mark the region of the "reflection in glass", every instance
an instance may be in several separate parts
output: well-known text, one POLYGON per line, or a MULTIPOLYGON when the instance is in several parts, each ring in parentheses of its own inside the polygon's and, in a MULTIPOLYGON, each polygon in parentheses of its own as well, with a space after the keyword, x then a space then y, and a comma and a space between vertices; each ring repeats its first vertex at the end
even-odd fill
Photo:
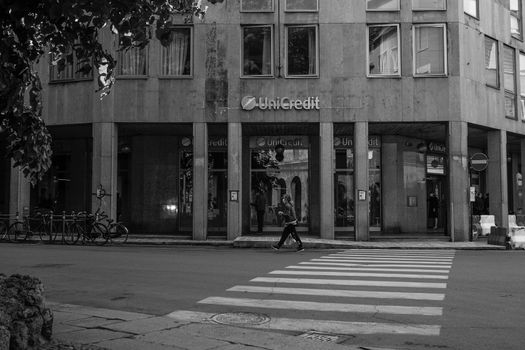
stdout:
POLYGON ((289 11, 317 11, 318 7, 317 2, 317 0, 286 0, 286 10, 289 11))
POLYGON ((181 231, 191 231, 193 224, 192 214, 193 192, 193 152, 189 151, 181 151, 180 158, 179 188, 180 203, 179 216, 180 220, 179 225, 181 231))
POLYGON ((445 2, 447 0, 413 0, 413 9, 416 10, 444 10, 446 5, 445 2))
POLYGON ((400 75, 399 58, 399 46, 398 27, 394 25, 392 26, 369 26, 369 69, 368 73, 371 75, 400 75))
POLYGON ((290 194, 295 208, 299 226, 308 226, 309 222, 308 157, 309 149, 284 149, 282 161, 276 160, 276 151, 272 148, 258 148, 251 150, 251 182, 250 205, 251 209, 250 222, 252 231, 259 231, 261 214, 256 213, 264 208, 262 219, 262 232, 267 228, 275 230, 282 224, 282 218, 277 214, 282 205, 281 198, 285 193, 290 194))
POLYGON ((369 223, 370 227, 374 227, 379 228, 381 227, 381 165, 380 148, 369 148, 369 223))
POLYGON ((476 18, 478 18, 478 1, 480 0, 464 0, 463 2, 464 8, 464 12, 476 18))
POLYGON ((334 184, 335 216, 334 218, 336 227, 354 227, 354 198, 353 153, 353 149, 335 149, 335 179, 334 184))
POLYGON ((213 152, 209 152, 208 161, 209 174, 208 183, 208 232, 226 232, 227 220, 227 151, 215 151, 213 152))
POLYGON ((497 41, 491 38, 486 36, 485 39, 485 72, 486 84, 495 87, 499 87, 499 78, 498 50, 497 41))
POLYGON ((367 0, 367 10, 373 10, 386 11, 399 10, 399 0, 367 0))
POLYGON ((428 26, 424 25, 414 27, 415 33, 415 48, 414 52, 415 58, 415 75, 432 74, 445 74, 445 47, 444 38, 445 28, 442 26, 428 26))
POLYGON ((243 64, 243 75, 248 76, 272 75, 272 26, 257 26, 255 27, 243 27, 243 56, 242 60, 243 64))
POLYGON ((311 26, 289 26, 287 29, 287 75, 294 76, 317 75, 317 52, 316 33, 317 27, 311 26))
POLYGON ((271 0, 241 0, 241 11, 248 12, 268 12, 273 11, 273 1, 271 0))

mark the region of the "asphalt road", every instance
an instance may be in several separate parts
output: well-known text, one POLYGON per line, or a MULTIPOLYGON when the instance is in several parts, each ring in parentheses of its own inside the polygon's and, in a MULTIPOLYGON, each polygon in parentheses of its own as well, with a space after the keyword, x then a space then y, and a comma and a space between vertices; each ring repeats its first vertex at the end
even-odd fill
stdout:
MULTIPOLYGON (((0 272, 7 275, 17 273, 37 276, 44 282, 47 299, 56 302, 163 315, 179 310, 213 313, 254 310, 250 307, 216 304, 217 299, 223 300, 233 296, 243 298, 255 298, 253 293, 230 292, 226 290, 234 286, 249 286, 252 279, 261 276, 272 277, 269 273, 342 252, 341 250, 309 250, 299 253, 288 250, 240 249, 209 247, 111 247, 65 246, 21 244, 0 244, 0 272), (213 300, 208 303, 198 303, 203 300, 213 300)), ((424 302, 425 305, 442 308, 442 314, 437 318, 420 314, 394 315, 380 313, 324 311, 300 307, 296 310, 267 307, 258 311, 274 318, 320 319, 338 322, 366 322, 372 326, 377 323, 396 324, 440 324, 440 335, 390 334, 345 334, 343 343, 400 349, 525 349, 525 251, 455 251, 445 290, 439 291, 445 294, 444 300, 424 302)), ((363 297, 351 299, 353 304, 415 306, 421 305, 421 301, 377 299, 363 297)), ((310 295, 301 297, 301 301, 314 304, 318 302, 349 302, 343 298, 310 295)), ((284 300, 292 306, 297 295, 259 294, 255 297, 284 300)), ((307 287, 338 290, 347 289, 366 291, 371 287, 346 287, 322 285, 307 287)), ((403 254, 403 250, 373 252, 377 256, 403 254)), ((392 288, 378 286, 375 291, 391 292, 392 288)), ((413 292, 428 292, 414 287, 413 292)), ((355 254, 367 254, 362 250, 357 250, 355 254)), ((366 280, 367 277, 344 278, 366 280)), ((388 276, 389 281, 398 280, 388 276)))

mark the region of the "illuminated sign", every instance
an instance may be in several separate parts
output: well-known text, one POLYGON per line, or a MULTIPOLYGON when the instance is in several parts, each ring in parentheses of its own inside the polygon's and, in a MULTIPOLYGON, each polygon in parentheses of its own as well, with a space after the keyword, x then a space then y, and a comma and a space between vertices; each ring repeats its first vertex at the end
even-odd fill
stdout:
POLYGON ((302 99, 292 99, 288 97, 278 97, 274 98, 262 97, 246 96, 242 98, 241 103, 242 109, 249 111, 257 108, 261 110, 293 110, 291 109, 300 110, 319 110, 319 97, 309 97, 302 99))
MULTIPOLYGON (((334 147, 337 148, 353 148, 353 137, 349 136, 337 136, 335 137, 334 138, 334 147)), ((378 136, 369 136, 368 141, 368 146, 371 148, 380 147, 381 145, 380 137, 378 136)))
POLYGON ((262 136, 258 137, 250 137, 250 148, 273 148, 278 145, 283 145, 287 149, 300 149, 307 148, 309 144, 309 140, 307 136, 262 136))

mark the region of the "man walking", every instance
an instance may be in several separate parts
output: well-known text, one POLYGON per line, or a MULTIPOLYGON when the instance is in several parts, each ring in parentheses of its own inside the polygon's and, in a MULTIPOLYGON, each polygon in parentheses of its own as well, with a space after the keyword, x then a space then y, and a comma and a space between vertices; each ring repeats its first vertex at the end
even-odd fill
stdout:
POLYGON ((289 235, 298 243, 297 250, 299 252, 304 250, 301 239, 300 238, 296 231, 297 220, 290 194, 286 194, 282 196, 282 201, 284 206, 284 210, 277 213, 283 216, 284 220, 284 228, 281 237, 280 241, 276 244, 272 245, 272 249, 279 250, 289 235))

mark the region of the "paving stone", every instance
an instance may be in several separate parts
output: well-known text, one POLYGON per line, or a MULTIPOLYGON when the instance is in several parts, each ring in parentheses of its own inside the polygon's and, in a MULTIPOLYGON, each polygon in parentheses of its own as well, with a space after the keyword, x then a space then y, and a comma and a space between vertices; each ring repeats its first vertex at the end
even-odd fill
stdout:
POLYGON ((69 312, 66 312, 53 310, 53 314, 54 322, 65 322, 75 320, 86 319, 90 317, 89 315, 77 314, 69 312))
POLYGON ((187 331, 177 328, 176 329, 166 330, 149 333, 145 335, 137 337, 138 340, 146 342, 172 346, 177 346, 186 349, 205 350, 218 348, 216 347, 227 345, 228 343, 220 340, 207 338, 208 337, 192 336, 187 331))
POLYGON ((130 337, 130 335, 126 333, 109 331, 110 330, 98 329, 85 329, 80 331, 64 333, 57 334, 55 338, 59 340, 75 343, 84 344, 92 344, 108 340, 116 339, 121 338, 130 337))
MULTIPOLYGON (((186 349, 174 346, 175 345, 169 346, 156 343, 152 343, 141 341, 136 339, 124 338, 106 341, 95 344, 101 347, 113 350, 186 350, 186 349)), ((220 349, 223 350, 230 350, 228 349, 220 349)))
POLYGON ((137 320, 115 323, 109 325, 105 325, 103 328, 112 330, 125 332, 137 334, 142 334, 174 328, 179 326, 182 324, 172 319, 165 317, 151 317, 137 320))
POLYGON ((59 334, 73 332, 79 331, 85 329, 80 327, 79 327, 61 323, 54 322, 53 327, 53 336, 55 336, 59 334))
POLYGON ((87 318, 81 318, 83 319, 65 321, 64 323, 70 325, 86 328, 95 328, 107 325, 114 324, 117 322, 122 322, 120 321, 116 321, 113 319, 109 319, 98 317, 89 317, 87 318))

